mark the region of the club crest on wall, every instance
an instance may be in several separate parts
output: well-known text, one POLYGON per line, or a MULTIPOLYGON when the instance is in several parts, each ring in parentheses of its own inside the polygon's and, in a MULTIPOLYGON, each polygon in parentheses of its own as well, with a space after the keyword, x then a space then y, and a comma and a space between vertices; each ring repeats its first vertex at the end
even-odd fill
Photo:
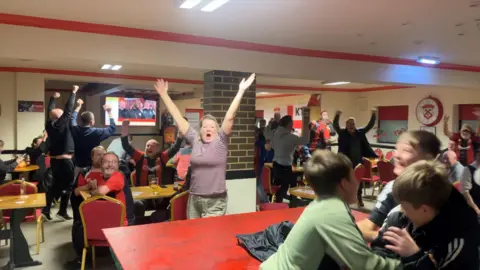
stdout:
POLYGON ((417 119, 422 125, 427 126, 434 126, 440 122, 443 116, 443 106, 441 101, 434 97, 430 96, 423 99, 417 104, 416 111, 416 115, 417 119))

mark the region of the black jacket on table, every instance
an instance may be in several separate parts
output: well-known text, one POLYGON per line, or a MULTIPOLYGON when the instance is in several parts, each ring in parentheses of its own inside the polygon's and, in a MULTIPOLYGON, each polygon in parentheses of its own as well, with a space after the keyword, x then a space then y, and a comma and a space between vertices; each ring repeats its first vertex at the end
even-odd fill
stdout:
MULTIPOLYGON (((74 107, 74 103, 76 94, 72 92, 65 106, 62 116, 57 119, 53 121, 49 118, 46 122, 45 128, 48 134, 48 139, 50 143, 47 143, 50 156, 56 156, 64 154, 72 154, 74 151, 74 143, 71 131, 71 120, 74 107)), ((49 102, 48 111, 49 112, 55 108, 55 99, 51 97, 49 102)))
POLYGON ((469 206, 463 196, 454 188, 453 188, 450 196, 438 215, 426 225, 416 228, 402 212, 395 212, 390 214, 380 232, 378 238, 371 243, 371 247, 377 254, 392 257, 398 256, 384 247, 387 243, 382 239, 383 233, 388 227, 393 226, 406 229, 421 249, 418 253, 406 258, 401 258, 403 263, 404 269, 413 269, 428 270, 432 269, 461 270, 478 270, 480 266, 479 258, 480 228, 475 211, 469 206))
MULTIPOLYGON (((367 139, 366 134, 374 127, 376 120, 376 114, 372 113, 371 117, 366 127, 361 128, 357 128, 356 132, 356 136, 360 139, 361 147, 362 157, 375 158, 377 157, 376 153, 375 153, 367 139)), ((342 153, 348 157, 350 157, 350 146, 352 135, 348 132, 346 128, 341 128, 339 124, 340 115, 336 114, 333 122, 333 126, 338 135, 338 153, 342 153)), ((354 166, 357 164, 362 162, 362 160, 352 160, 354 166)))
POLYGON ((16 159, 9 160, 7 161, 2 161, 0 158, 0 185, 4 183, 5 179, 7 173, 11 172, 15 169, 18 164, 17 165, 16 159))

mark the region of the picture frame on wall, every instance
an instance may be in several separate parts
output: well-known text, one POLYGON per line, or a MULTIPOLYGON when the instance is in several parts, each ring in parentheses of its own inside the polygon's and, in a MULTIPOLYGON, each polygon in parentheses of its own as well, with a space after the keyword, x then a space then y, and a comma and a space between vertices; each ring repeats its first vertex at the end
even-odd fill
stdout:
POLYGON ((420 130, 429 132, 435 135, 436 135, 436 127, 434 126, 422 126, 421 125, 420 130))

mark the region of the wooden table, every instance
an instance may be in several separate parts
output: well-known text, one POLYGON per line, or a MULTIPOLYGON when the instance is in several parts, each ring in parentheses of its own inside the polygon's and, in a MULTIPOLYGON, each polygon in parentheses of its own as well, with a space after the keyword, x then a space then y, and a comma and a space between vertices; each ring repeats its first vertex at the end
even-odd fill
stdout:
MULTIPOLYGON (((161 186, 156 187, 157 194, 154 194, 152 188, 148 186, 135 187, 131 187, 131 190, 134 201, 135 200, 153 199, 164 198, 172 197, 176 192, 174 189, 174 184, 169 184, 171 185, 165 185, 165 188, 159 187, 161 186)), ((86 199, 90 198, 91 196, 88 192, 84 191, 79 192, 83 198, 86 199)))
POLYGON ((19 167, 15 168, 13 172, 15 173, 19 173, 35 171, 41 168, 37 165, 30 165, 23 167, 19 167))
POLYGON ((312 188, 310 187, 302 186, 298 186, 300 187, 294 187, 289 189, 289 193, 294 196, 306 199, 314 200, 316 197, 316 196, 312 188))
MULTIPOLYGON (((298 167, 296 166, 292 166, 292 169, 293 173, 302 173, 304 172, 304 168, 302 166, 298 167)), ((273 163, 264 163, 264 165, 266 168, 273 169, 273 163)))
MULTIPOLYGON (((125 270, 147 269, 198 270, 204 270, 259 269, 260 262, 251 256, 245 249, 237 244, 236 234, 248 234, 262 231, 270 225, 284 221, 296 222, 305 208, 291 208, 287 209, 231 215, 209 218, 159 223, 145 225, 113 228, 104 230, 105 235, 111 247, 125 270)), ((357 220, 362 220, 368 216, 363 213, 351 211, 357 220)))
POLYGON ((0 239, 5 239, 9 233, 10 243, 10 260, 5 269, 13 269, 19 267, 24 267, 41 265, 41 262, 33 260, 30 255, 28 244, 21 230, 20 225, 24 219, 30 208, 37 208, 44 207, 46 204, 45 193, 38 193, 22 196, 18 195, 14 196, 0 196, 0 210, 11 210, 10 229, 1 232, 5 232, 0 235, 0 239))

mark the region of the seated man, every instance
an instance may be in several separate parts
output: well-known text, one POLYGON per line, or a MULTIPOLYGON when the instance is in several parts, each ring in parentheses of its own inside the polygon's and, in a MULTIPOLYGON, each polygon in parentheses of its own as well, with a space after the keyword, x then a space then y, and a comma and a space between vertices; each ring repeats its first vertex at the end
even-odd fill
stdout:
POLYGON ((448 150, 443 154, 442 158, 442 162, 446 165, 449 173, 448 178, 449 180, 452 184, 460 180, 463 172, 464 166, 457 160, 457 156, 455 152, 450 150, 448 150))
POLYGON ((480 266, 478 246, 480 242, 478 234, 480 228, 475 211, 470 207, 460 193, 449 183, 447 172, 443 164, 439 162, 421 160, 410 166, 396 179, 392 192, 395 200, 400 202, 402 211, 394 212, 387 217, 387 221, 382 228, 377 239, 372 243, 372 247, 383 254, 401 257, 405 269, 447 269, 478 270, 480 266), (395 252, 390 254, 386 250, 395 252))
MULTIPOLYGON (((23 157, 18 157, 15 159, 10 160, 6 161, 2 161, 0 158, 0 186, 5 180, 6 174, 11 172, 15 169, 17 165, 21 163, 24 159, 23 157)), ((3 150, 4 144, 4 143, 1 139, 0 141, 0 155, 3 150)))
POLYGON ((300 146, 297 146, 293 154, 294 155, 293 162, 292 166, 297 166, 298 164, 302 165, 303 163, 307 161, 307 159, 311 157, 310 151, 308 147, 306 146, 298 145, 300 146))
POLYGON ((304 167, 307 180, 317 197, 304 211, 288 235, 285 241, 274 255, 261 264, 260 269, 269 270, 284 270, 299 269, 303 270, 318 269, 374 269, 378 270, 385 269, 399 269, 400 261, 381 257, 374 254, 364 241, 361 234, 356 226, 348 205, 356 202, 356 195, 359 184, 354 175, 351 163, 347 157, 341 154, 336 154, 326 150, 317 150, 307 162, 304 167))

